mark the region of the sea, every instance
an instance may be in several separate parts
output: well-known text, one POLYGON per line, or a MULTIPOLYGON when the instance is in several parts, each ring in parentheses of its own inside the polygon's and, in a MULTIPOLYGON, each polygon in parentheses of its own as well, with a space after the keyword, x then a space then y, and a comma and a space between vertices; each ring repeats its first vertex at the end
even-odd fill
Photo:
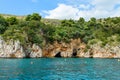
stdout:
POLYGON ((30 59, 32 58, 16 59, 6 59, 0 58, 0 80, 120 80, 120 60, 116 59, 108 59, 90 58, 38 58, 30 59))

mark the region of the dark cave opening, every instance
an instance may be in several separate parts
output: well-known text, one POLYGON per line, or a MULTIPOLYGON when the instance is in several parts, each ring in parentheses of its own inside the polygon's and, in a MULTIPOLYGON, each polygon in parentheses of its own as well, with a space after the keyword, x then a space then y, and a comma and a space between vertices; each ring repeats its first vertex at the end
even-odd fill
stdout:
POLYGON ((61 52, 59 52, 54 56, 57 57, 61 57, 61 52))
POLYGON ((75 49, 73 49, 73 52, 72 56, 75 57, 77 56, 77 50, 75 49))

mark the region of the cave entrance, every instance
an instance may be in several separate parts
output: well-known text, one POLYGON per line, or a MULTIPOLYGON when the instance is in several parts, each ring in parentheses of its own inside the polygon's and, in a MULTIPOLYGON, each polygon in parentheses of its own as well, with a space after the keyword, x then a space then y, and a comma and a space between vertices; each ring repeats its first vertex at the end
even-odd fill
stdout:
POLYGON ((77 56, 77 50, 75 49, 73 49, 73 52, 72 56, 75 57, 77 56))
POLYGON ((30 58, 30 53, 27 53, 26 56, 26 58, 30 58))
POLYGON ((57 57, 61 57, 61 52, 59 52, 54 56, 57 57))

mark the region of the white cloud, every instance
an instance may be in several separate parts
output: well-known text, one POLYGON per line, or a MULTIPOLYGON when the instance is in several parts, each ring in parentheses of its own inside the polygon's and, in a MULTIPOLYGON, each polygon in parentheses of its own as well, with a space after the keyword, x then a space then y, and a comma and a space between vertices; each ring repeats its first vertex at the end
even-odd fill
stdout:
MULTIPOLYGON (((100 18, 111 17, 120 16, 120 7, 116 8, 114 7, 118 4, 120 4, 120 0, 110 0, 112 1, 108 0, 90 0, 92 1, 88 3, 90 4, 79 4, 79 7, 78 4, 76 8, 74 5, 60 4, 55 9, 51 10, 45 11, 47 13, 47 17, 46 15, 45 18, 49 18, 62 19, 71 19, 69 18, 75 19, 79 19, 79 17, 83 17, 87 20, 88 20, 92 17, 100 18)), ((73 1, 75 0, 71 0, 73 1)))
POLYGON ((82 9, 89 9, 90 7, 90 5, 86 5, 83 4, 79 5, 79 8, 82 9))
POLYGON ((71 19, 69 18, 75 19, 77 14, 79 11, 79 9, 73 7, 68 5, 63 4, 59 4, 58 7, 52 10, 46 11, 44 12, 48 13, 48 16, 44 17, 46 18, 50 18, 63 19, 71 19))
POLYGON ((101 10, 113 10, 116 4, 120 4, 120 0, 94 0, 90 3, 93 5, 95 5, 95 8, 101 10))
POLYGON ((86 19, 87 20, 88 20, 92 17, 101 18, 109 17, 108 13, 109 14, 111 14, 107 11, 102 11, 91 9, 93 10, 86 10, 88 11, 84 10, 85 11, 80 10, 78 14, 78 20, 80 16, 81 17, 82 17, 86 19))
POLYGON ((113 17, 119 17, 120 15, 120 7, 115 10, 114 11, 112 15, 110 16, 113 17))

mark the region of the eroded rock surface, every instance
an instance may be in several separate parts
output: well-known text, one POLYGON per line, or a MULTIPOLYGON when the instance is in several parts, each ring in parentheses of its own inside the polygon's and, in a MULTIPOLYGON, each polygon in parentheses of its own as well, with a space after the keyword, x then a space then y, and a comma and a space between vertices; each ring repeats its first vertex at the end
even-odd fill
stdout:
POLYGON ((34 43, 31 49, 33 50, 30 52, 30 56, 29 57, 33 58, 37 58, 42 57, 42 49, 38 46, 35 44, 34 43))
POLYGON ((77 57, 92 58, 120 58, 120 46, 111 46, 107 45, 103 47, 99 47, 101 46, 98 44, 91 45, 89 49, 86 48, 86 45, 83 43, 82 43, 80 39, 73 39, 75 40, 70 40, 72 41, 68 44, 63 42, 59 43, 57 42, 53 43, 55 44, 49 45, 45 48, 43 49, 43 53, 44 57, 77 57), (87 49, 87 51, 85 50, 87 49))
POLYGON ((31 58, 42 57, 42 51, 40 47, 34 44, 32 45, 34 46, 26 48, 26 50, 25 50, 21 44, 20 44, 19 40, 15 40, 15 41, 12 40, 5 42, 1 36, 0 38, 0 57, 7 58, 23 58, 27 57, 31 58), (27 51, 28 49, 28 52, 25 51, 27 51))
POLYGON ((18 40, 16 41, 10 40, 9 42, 5 42, 1 36, 0 38, 0 57, 4 57, 9 58, 7 57, 16 58, 24 58, 25 56, 25 54, 22 46, 21 46, 19 41, 18 40))
POLYGON ((43 56, 48 57, 77 57, 79 53, 78 52, 84 51, 86 46, 85 44, 81 43, 81 40, 79 39, 73 39, 75 40, 71 40, 71 41, 68 45, 68 43, 61 42, 61 43, 56 42, 55 41, 53 45, 49 45, 43 49, 43 56), (58 55, 60 56, 57 56, 58 55))
POLYGON ((91 45, 89 49, 86 48, 86 44, 82 43, 80 39, 76 39, 72 40, 71 41, 70 43, 66 43, 62 42, 61 43, 55 42, 52 44, 47 44, 43 49, 38 46, 39 45, 33 44, 25 48, 20 44, 19 40, 15 40, 15 41, 12 40, 8 41, 4 41, 2 37, 0 37, 0 57, 7 58, 26 58, 24 57, 32 58, 49 57, 77 57, 94 58, 120 58, 120 47, 119 45, 115 46, 105 45, 107 46, 102 47, 98 44, 91 45))

